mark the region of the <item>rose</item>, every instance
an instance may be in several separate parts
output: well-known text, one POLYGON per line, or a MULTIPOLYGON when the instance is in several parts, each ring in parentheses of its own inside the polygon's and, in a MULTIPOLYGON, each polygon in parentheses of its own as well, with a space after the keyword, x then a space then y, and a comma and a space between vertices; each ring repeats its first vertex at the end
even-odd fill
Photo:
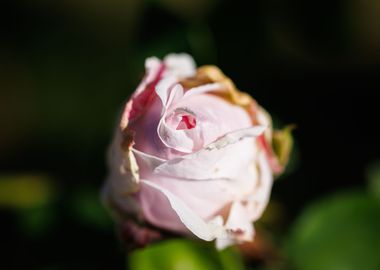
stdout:
POLYGON ((110 174, 104 190, 105 199, 120 219, 134 220, 138 223, 147 223, 158 228, 187 235, 193 235, 208 241, 216 239, 217 248, 222 248, 231 244, 252 240, 254 233, 253 222, 260 218, 268 202, 273 179, 273 173, 280 173, 286 160, 290 147, 283 147, 285 141, 283 134, 278 132, 273 136, 270 117, 248 94, 238 91, 232 81, 214 66, 206 66, 196 69, 193 59, 186 54, 169 55, 162 61, 156 58, 149 58, 146 62, 146 75, 126 105, 109 152, 110 174), (273 138, 277 138, 277 146, 279 157, 272 148, 273 138))

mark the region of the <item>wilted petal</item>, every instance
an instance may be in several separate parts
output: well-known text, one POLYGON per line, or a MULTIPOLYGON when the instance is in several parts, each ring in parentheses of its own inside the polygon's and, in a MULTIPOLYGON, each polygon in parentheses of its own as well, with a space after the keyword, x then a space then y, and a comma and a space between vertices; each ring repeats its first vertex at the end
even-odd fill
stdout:
POLYGON ((252 221, 249 217, 248 209, 240 202, 234 202, 231 207, 230 211, 225 227, 228 233, 225 237, 221 237, 216 240, 216 246, 219 250, 227 247, 236 243, 240 243, 244 241, 252 241, 254 236, 254 229, 252 221))
MULTIPOLYGON (((131 149, 132 141, 128 141, 124 142, 124 148, 122 148, 123 142, 123 137, 122 133, 119 129, 115 135, 115 137, 109 149, 108 158, 110 171, 108 178, 104 187, 102 196, 106 204, 111 205, 115 203, 126 212, 136 212, 137 206, 129 196, 133 193, 137 191, 139 183, 139 169, 134 155, 131 149)), ((130 139, 126 138, 124 139, 128 140, 130 139)))
POLYGON ((270 195, 271 190, 273 182, 273 174, 268 161, 263 152, 258 158, 258 164, 259 174, 258 181, 257 185, 254 190, 251 194, 247 199, 247 207, 249 208, 250 218, 253 222, 259 219, 264 211, 269 201, 270 195))
POLYGON ((240 202, 234 202, 231 207, 229 215, 227 221, 225 225, 226 229, 230 231, 233 236, 234 234, 237 240, 242 241, 251 241, 253 238, 253 233, 254 233, 252 224, 252 220, 249 219, 249 216, 247 212, 247 208, 240 202))
POLYGON ((114 179, 120 180, 120 182, 113 183, 118 190, 123 193, 129 193, 135 191, 139 181, 139 177, 138 168, 133 152, 131 151, 132 145, 132 141, 122 141, 125 140, 131 140, 127 138, 123 139, 122 131, 121 133, 120 129, 115 135, 113 142, 110 147, 108 154, 109 158, 108 158, 111 174, 111 178, 114 179), (114 176, 121 176, 119 177, 112 177, 114 176))

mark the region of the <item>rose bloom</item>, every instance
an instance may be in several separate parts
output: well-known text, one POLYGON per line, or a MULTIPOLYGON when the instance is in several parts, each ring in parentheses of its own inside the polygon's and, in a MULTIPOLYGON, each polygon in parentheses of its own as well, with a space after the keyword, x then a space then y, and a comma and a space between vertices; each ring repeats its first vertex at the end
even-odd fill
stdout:
POLYGON ((290 150, 289 143, 285 144, 281 132, 276 133, 279 138, 275 152, 273 146, 274 135, 272 129, 270 116, 247 94, 239 91, 232 82, 216 66, 204 66, 197 69, 192 58, 186 54, 170 54, 162 61, 154 57, 146 60, 146 75, 126 105, 109 151, 109 161, 110 173, 103 191, 105 201, 119 220, 132 220, 136 224, 147 224, 152 227, 189 236, 192 235, 207 241, 216 240, 216 246, 220 249, 232 244, 253 240, 254 234, 253 223, 260 218, 268 202, 274 176, 282 171, 290 150))

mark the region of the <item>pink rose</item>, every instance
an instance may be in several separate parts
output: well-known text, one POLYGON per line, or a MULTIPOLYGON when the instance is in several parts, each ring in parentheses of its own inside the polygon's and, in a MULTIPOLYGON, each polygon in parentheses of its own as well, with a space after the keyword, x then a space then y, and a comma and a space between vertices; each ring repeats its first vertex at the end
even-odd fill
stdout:
MULTIPOLYGON (((273 179, 273 173, 280 173, 287 158, 279 158, 272 149, 273 136, 270 117, 248 94, 238 91, 232 81, 214 66, 205 66, 197 69, 192 58, 185 54, 170 54, 161 61, 155 57, 146 60, 146 75, 126 105, 109 152, 110 174, 105 186, 104 193, 107 202, 120 219, 134 220, 138 223, 147 223, 161 229, 186 235, 194 235, 206 241, 216 240, 217 247, 222 248, 235 243, 252 240, 254 235, 253 223, 260 218, 269 200, 273 179)), ((283 145, 279 139, 279 146, 283 145)))

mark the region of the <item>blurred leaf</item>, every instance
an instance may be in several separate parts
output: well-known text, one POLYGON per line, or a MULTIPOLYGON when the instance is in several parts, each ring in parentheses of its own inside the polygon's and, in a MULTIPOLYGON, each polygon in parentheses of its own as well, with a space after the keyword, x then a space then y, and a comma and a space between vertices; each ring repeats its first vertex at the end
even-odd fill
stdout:
POLYGON ((363 269, 370 270, 380 269, 380 258, 379 254, 380 248, 380 203, 377 199, 358 192, 352 192, 331 197, 318 202, 306 209, 296 223, 293 232, 291 236, 288 250, 290 259, 295 265, 297 270, 338 270, 342 269, 346 270, 363 269))
POLYGON ((21 230, 27 235, 33 237, 40 236, 45 233, 55 223, 55 210, 53 206, 56 201, 58 196, 57 189, 54 182, 47 175, 41 174, 28 174, 24 175, 4 175, 0 177, 0 207, 5 207, 14 210, 21 230))
POLYGON ((55 222, 56 218, 56 212, 54 208, 50 206, 41 206, 43 207, 38 207, 31 209, 25 209, 18 212, 18 221, 20 226, 24 233, 31 237, 36 237, 41 236, 47 232, 52 226, 55 222))
POLYGON ((89 187, 82 187, 77 190, 74 194, 71 201, 71 210, 77 220, 78 220, 83 224, 93 227, 104 228, 108 228, 113 225, 110 217, 101 203, 99 192, 100 190, 89 187))
POLYGON ((200 23, 201 24, 194 24, 189 26, 187 32, 187 37, 191 52, 198 65, 217 63, 217 51, 215 42, 212 31, 208 25, 200 23))
POLYGON ((0 207, 6 207, 22 209, 29 209, 38 207, 49 204, 56 198, 56 194, 55 189, 51 180, 45 175, 32 175, 4 175, 0 176, 0 207))
POLYGON ((214 245, 211 243, 205 243, 186 240, 170 240, 153 245, 141 250, 136 251, 129 256, 129 268, 135 270, 202 270, 237 270, 244 269, 242 261, 236 250, 232 249, 227 249, 221 252, 216 251, 214 245))
POLYGON ((160 3, 164 7, 173 13, 181 17, 192 21, 197 20, 197 21, 201 19, 208 13, 213 9, 217 1, 213 0, 155 0, 155 2, 160 3))
POLYGON ((224 250, 218 253, 219 255, 220 260, 224 270, 241 270, 245 269, 242 258, 236 249, 231 247, 224 250))
POLYGON ((370 193, 380 198, 380 161, 376 161, 369 166, 366 171, 366 176, 368 181, 368 185, 370 193))

